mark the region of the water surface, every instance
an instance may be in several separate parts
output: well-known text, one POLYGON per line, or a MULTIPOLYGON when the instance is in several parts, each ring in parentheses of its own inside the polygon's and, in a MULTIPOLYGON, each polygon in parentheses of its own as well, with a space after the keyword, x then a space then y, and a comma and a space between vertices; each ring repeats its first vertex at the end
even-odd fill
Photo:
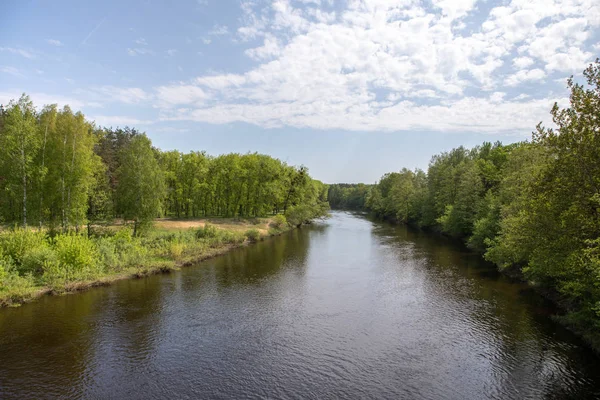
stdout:
POLYGON ((493 268, 449 241, 400 227, 377 223, 353 214, 336 212, 331 219, 230 253, 171 274, 124 282, 76 295, 43 298, 39 302, 14 309, 0 310, 0 398, 96 398, 100 399, 203 398, 274 398, 505 399, 580 399, 600 397, 600 370, 598 360, 579 340, 548 318, 553 308, 521 284, 512 283, 495 273, 493 268))

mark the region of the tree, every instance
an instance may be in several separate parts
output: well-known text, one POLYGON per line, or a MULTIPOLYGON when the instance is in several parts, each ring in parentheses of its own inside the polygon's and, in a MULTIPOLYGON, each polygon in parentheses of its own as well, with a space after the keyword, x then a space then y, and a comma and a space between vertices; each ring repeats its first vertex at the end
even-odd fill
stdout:
POLYGON ((34 162, 41 144, 36 125, 36 113, 30 98, 24 94, 17 102, 11 101, 8 107, 3 113, 3 127, 0 139, 0 158, 2 162, 2 172, 5 182, 5 190, 10 202, 14 204, 20 204, 20 215, 23 226, 27 226, 28 201, 28 190, 31 185, 31 180, 38 171, 34 162))
POLYGON ((163 172, 155 156, 150 140, 145 135, 141 134, 132 138, 119 154, 120 164, 117 174, 117 195, 119 211, 125 220, 134 220, 134 236, 138 234, 138 226, 148 224, 156 217, 160 215, 162 202, 166 192, 163 172))

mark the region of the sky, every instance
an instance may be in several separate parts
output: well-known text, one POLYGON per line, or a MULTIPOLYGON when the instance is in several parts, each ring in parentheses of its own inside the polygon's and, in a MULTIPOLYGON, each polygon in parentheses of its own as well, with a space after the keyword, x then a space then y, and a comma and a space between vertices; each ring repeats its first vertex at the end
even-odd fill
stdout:
POLYGON ((100 126, 132 126, 146 132, 156 146, 164 150, 205 150, 210 154, 258 152, 269 154, 293 165, 307 165, 312 176, 325 182, 376 182, 382 174, 406 167, 426 169, 432 155, 463 145, 471 147, 488 140, 509 143, 529 138, 538 121, 551 126, 550 110, 553 104, 568 105, 567 77, 581 78, 581 71, 600 54, 600 0, 157 0, 53 1, 4 0, 0 12, 0 105, 27 93, 38 107, 52 103, 70 106, 100 126))

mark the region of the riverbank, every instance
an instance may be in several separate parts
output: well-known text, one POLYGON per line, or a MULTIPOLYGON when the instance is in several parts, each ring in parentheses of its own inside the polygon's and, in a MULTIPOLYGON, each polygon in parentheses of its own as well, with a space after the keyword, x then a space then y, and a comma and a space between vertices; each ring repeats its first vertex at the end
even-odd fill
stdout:
MULTIPOLYGON (((582 311, 578 310, 575 304, 562 296, 555 288, 541 285, 538 283, 528 280, 522 270, 523 266, 521 265, 512 264, 502 268, 495 266, 501 274, 516 282, 521 282, 533 289, 536 293, 552 303, 559 312, 551 317, 555 321, 576 335, 584 341, 591 350, 600 356, 600 342, 599 327, 588 322, 594 320, 593 316, 584 315, 582 311)), ((429 234, 443 237, 451 240, 468 251, 481 257, 481 259, 485 260, 484 254, 468 247, 464 241, 454 238, 436 230, 422 228, 412 224, 408 224, 385 218, 380 218, 369 212, 352 210, 347 211, 360 213, 367 216, 372 219, 388 223, 392 225, 405 225, 413 229, 420 230, 429 234)))
POLYGON ((3 231, 0 235, 0 307, 16 306, 33 301, 45 295, 59 295, 79 292, 94 287, 109 285, 117 281, 173 271, 225 253, 229 251, 286 232, 294 227, 287 224, 283 215, 271 218, 244 220, 222 219, 198 220, 180 220, 164 219, 156 221, 153 228, 140 237, 132 237, 130 228, 126 226, 111 226, 103 229, 101 235, 90 237, 72 234, 60 235, 50 238, 47 233, 30 230, 3 231))

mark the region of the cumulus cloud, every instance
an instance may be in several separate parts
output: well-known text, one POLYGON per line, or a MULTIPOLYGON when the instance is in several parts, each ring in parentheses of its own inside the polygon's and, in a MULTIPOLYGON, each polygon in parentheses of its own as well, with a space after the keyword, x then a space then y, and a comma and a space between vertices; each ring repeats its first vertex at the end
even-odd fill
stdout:
POLYGON ((538 81, 544 78, 546 74, 543 70, 539 69, 533 69, 531 70, 522 70, 506 78, 505 83, 506 86, 517 86, 523 82, 532 81, 538 81))
MULTIPOLYGON (((596 0, 392 0, 351 0, 335 3, 329 0, 242 0, 238 26, 216 24, 200 38, 205 45, 226 34, 235 42, 232 51, 242 51, 248 62, 206 72, 183 82, 166 82, 154 88, 121 88, 109 86, 90 89, 86 94, 92 101, 153 105, 163 121, 183 120, 219 123, 240 121, 267 127, 290 126, 326 129, 402 131, 433 130, 487 132, 516 131, 527 133, 541 120, 549 121, 548 112, 554 101, 565 101, 567 93, 555 80, 580 71, 593 59, 593 53, 599 45, 600 3, 596 0)), ((138 39, 135 46, 126 50, 130 56, 153 55, 143 39, 138 39)), ((25 56, 15 49, 0 49, 25 56)))
POLYGON ((430 4, 413 0, 349 0, 344 10, 332 9, 330 2, 277 0, 262 2, 242 1, 242 26, 237 29, 237 36, 243 42, 260 38, 261 45, 245 49, 245 55, 259 64, 243 73, 206 74, 186 83, 169 87, 169 93, 183 92, 176 104, 187 107, 175 109, 172 101, 163 102, 163 118, 169 120, 186 120, 222 123, 241 121, 268 127, 285 125, 329 129, 386 130, 436 129, 486 132, 518 129, 527 131, 546 115, 555 98, 548 86, 534 98, 509 96, 507 92, 529 82, 541 83, 549 78, 563 77, 565 72, 581 70, 592 58, 587 42, 600 27, 600 4, 592 0, 513 0, 484 7, 476 0, 433 0, 430 4), (504 66, 509 66, 513 72, 507 74, 504 66), (473 27, 473 20, 481 21, 473 27))

